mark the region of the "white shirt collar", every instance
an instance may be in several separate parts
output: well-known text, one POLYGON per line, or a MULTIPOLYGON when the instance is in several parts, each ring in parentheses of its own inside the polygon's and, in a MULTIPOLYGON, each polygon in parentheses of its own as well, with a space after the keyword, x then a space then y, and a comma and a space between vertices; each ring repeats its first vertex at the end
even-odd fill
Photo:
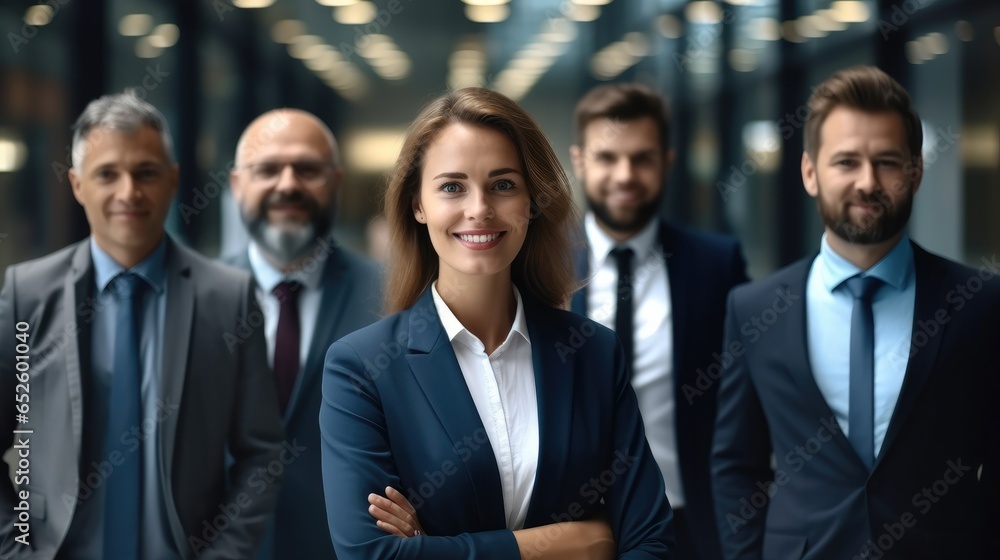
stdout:
MULTIPOLYGON (((437 290, 435 281, 431 286, 433 300, 440 320, 451 343, 457 339, 464 344, 480 352, 484 351, 485 347, 479 339, 464 327, 441 297, 437 290)), ((516 301, 516 314, 510 330, 502 344, 497 348, 496 352, 500 352, 508 347, 514 333, 519 334, 524 340, 530 344, 530 340, 521 297, 517 288, 511 284, 516 301)))
POLYGON ((615 247, 626 246, 632 249, 638 260, 643 260, 656 248, 658 241, 659 218, 654 217, 639 231, 623 243, 618 243, 604 232, 597 223, 596 218, 592 212, 587 212, 584 219, 584 224, 595 268, 601 266, 615 247))
POLYGON ((292 280, 300 282, 304 288, 311 290, 319 289, 326 262, 317 260, 311 261, 311 266, 301 268, 289 274, 284 273, 272 265, 264 256, 260 248, 255 242, 251 242, 248 249, 248 254, 251 268, 259 286, 263 292, 270 294, 279 283, 286 280, 292 280))

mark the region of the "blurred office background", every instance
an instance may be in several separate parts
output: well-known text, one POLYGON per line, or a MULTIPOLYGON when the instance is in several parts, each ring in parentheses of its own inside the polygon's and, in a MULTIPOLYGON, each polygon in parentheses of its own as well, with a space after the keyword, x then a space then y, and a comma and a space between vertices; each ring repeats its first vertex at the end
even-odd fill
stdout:
POLYGON ((799 171, 805 101, 813 87, 840 67, 876 63, 907 86, 924 121, 926 172, 911 222, 910 236, 932 250, 973 265, 1000 251, 1000 246, 1000 56, 1000 2, 976 0, 464 0, 3 0, 0 14, 0 267, 45 254, 88 235, 87 224, 66 180, 72 122, 90 100, 132 86, 168 116, 183 180, 168 227, 179 239, 211 256, 240 250, 245 241, 226 181, 238 134, 255 115, 274 107, 298 107, 314 112, 329 123, 345 152, 346 175, 337 222, 338 237, 345 244, 365 251, 367 224, 377 211, 385 173, 396 157, 403 131, 424 103, 449 88, 485 84, 516 98, 539 120, 569 172, 568 148, 573 138, 571 116, 576 99, 592 86, 608 81, 638 80, 654 86, 670 100, 674 121, 672 140, 678 155, 663 212, 680 223, 736 234, 742 241, 755 278, 816 249, 821 228, 813 202, 803 193, 799 171))

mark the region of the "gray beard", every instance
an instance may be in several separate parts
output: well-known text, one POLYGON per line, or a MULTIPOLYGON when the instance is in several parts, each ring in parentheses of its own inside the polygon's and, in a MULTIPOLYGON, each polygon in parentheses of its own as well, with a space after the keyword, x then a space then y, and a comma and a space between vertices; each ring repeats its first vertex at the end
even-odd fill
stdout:
POLYGON ((317 242, 317 236, 314 224, 310 223, 301 226, 289 227, 282 227, 271 225, 265 219, 256 221, 249 229, 250 234, 254 241, 267 253, 283 264, 290 264, 308 254, 317 242))

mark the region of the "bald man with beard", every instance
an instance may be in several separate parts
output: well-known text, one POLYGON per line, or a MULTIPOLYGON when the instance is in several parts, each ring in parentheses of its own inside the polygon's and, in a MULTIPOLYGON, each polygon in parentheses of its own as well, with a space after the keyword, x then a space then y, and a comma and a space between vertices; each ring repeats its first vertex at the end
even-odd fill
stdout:
POLYGON ((282 412, 287 438, 280 468, 285 475, 274 516, 257 555, 259 559, 335 558, 328 527, 322 487, 318 422, 321 374, 326 351, 335 340, 378 319, 381 280, 377 265, 338 246, 332 235, 337 196, 344 174, 337 142, 328 127, 314 115, 300 110, 282 109, 268 112, 255 119, 243 133, 237 145, 236 164, 230 176, 231 189, 251 239, 247 250, 227 262, 253 272, 257 294, 263 313, 269 363, 275 375, 275 394, 282 412))

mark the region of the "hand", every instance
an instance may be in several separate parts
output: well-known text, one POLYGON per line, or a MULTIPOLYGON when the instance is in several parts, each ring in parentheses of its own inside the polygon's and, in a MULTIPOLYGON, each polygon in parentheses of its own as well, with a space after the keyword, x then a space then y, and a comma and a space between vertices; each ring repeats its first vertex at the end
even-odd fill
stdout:
POLYGON ((426 535, 417 517, 415 510, 404 496, 392 487, 385 487, 385 497, 373 493, 368 496, 369 505, 369 512, 377 521, 377 526, 384 531, 397 536, 406 538, 416 536, 426 535))

